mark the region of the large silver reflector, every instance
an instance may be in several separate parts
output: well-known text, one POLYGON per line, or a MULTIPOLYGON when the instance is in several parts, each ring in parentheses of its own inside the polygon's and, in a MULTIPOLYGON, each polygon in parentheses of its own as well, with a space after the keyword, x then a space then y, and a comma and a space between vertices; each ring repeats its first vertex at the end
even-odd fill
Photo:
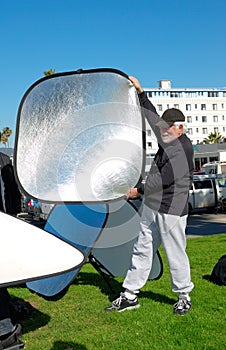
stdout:
POLYGON ((143 167, 143 121, 136 91, 125 74, 119 71, 110 69, 99 69, 95 70, 57 74, 42 79, 35 83, 26 93, 21 102, 18 114, 15 153, 15 162, 16 174, 23 192, 42 201, 65 202, 94 202, 111 200, 124 196, 128 189, 136 185, 140 177, 143 167))

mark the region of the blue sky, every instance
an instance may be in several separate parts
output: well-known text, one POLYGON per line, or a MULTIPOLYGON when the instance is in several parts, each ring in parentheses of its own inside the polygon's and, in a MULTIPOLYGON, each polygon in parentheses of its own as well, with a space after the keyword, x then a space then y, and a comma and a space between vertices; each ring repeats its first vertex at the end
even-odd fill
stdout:
POLYGON ((14 134, 11 138, 11 146, 15 135, 15 129, 18 107, 23 95, 31 84, 42 77, 44 71, 52 68, 59 72, 75 70, 81 68, 85 69, 109 67, 119 69, 130 75, 136 76, 144 87, 157 87, 159 79, 168 79, 172 81, 172 87, 226 87, 226 0, 164 0, 160 1, 154 0, 40 0, 0 0, 0 22, 1 41, 0 69, 1 73, 0 86, 1 100, 0 109, 0 129, 7 126, 13 129, 14 134))

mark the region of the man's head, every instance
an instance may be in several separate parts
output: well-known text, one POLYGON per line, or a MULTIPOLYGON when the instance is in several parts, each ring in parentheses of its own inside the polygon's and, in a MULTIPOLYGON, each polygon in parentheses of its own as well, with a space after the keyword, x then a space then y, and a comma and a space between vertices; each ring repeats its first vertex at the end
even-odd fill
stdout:
POLYGON ((167 109, 163 114, 161 118, 157 124, 156 122, 156 126, 160 128, 160 131, 162 139, 164 143, 169 143, 173 141, 177 138, 183 133, 185 118, 184 114, 178 109, 173 108, 171 109, 167 109))

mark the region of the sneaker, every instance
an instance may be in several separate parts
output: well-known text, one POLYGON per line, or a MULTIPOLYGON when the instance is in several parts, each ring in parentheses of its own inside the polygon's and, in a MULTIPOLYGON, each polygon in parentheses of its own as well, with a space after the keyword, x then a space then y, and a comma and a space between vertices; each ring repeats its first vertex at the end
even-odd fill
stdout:
POLYGON ((19 340, 19 336, 20 338, 22 335, 22 328, 20 324, 19 324, 15 327, 14 331, 5 338, 0 340, 0 349, 9 350, 18 350, 24 348, 24 343, 19 340))
POLYGON ((176 314, 183 315, 188 312, 191 309, 191 305, 192 307, 191 301, 186 298, 179 297, 178 302, 174 304, 174 313, 176 314))
POLYGON ((110 306, 105 308, 105 311, 111 311, 116 310, 119 312, 136 308, 139 308, 140 306, 139 301, 138 303, 138 299, 136 296, 134 300, 129 300, 129 299, 125 297, 124 293, 121 293, 119 298, 118 298, 112 302, 112 306, 111 304, 110 306))

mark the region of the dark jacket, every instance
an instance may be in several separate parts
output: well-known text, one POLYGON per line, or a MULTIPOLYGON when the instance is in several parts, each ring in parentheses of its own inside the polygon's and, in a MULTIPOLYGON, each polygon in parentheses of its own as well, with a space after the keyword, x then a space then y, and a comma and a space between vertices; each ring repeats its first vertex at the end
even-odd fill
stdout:
POLYGON ((17 184, 15 180, 14 172, 12 164, 10 158, 6 155, 0 152, 0 211, 2 211, 12 215, 15 215, 21 211, 21 195, 18 188, 17 184))
POLYGON ((161 213, 165 213, 180 216, 188 214, 188 202, 189 190, 191 186, 194 168, 193 159, 194 154, 192 144, 188 137, 184 134, 172 142, 168 144, 162 142, 159 129, 156 125, 160 118, 155 108, 148 98, 145 92, 139 95, 142 112, 155 133, 158 141, 159 148, 156 154, 149 173, 145 182, 144 193, 144 203, 151 208, 161 213))

